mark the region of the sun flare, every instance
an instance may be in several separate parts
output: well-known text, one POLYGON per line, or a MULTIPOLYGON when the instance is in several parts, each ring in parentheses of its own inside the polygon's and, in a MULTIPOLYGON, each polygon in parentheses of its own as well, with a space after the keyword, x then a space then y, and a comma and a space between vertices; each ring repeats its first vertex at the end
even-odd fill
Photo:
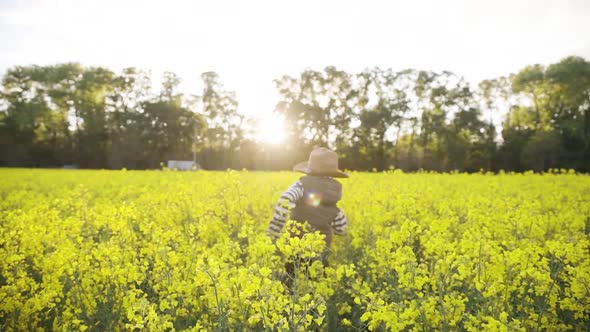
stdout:
POLYGON ((257 134, 258 139, 263 142, 267 143, 276 144, 282 143, 285 138, 285 131, 283 121, 281 117, 274 115, 261 119, 259 125, 259 130, 257 134))

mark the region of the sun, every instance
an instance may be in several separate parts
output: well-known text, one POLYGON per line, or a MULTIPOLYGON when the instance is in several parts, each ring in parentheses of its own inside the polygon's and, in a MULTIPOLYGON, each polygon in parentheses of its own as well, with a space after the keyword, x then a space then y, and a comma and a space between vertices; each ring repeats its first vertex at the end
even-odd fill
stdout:
POLYGON ((258 129, 257 138, 261 141, 267 143, 273 144, 277 144, 282 143, 285 138, 285 132, 283 118, 277 115, 273 114, 260 120, 258 129))

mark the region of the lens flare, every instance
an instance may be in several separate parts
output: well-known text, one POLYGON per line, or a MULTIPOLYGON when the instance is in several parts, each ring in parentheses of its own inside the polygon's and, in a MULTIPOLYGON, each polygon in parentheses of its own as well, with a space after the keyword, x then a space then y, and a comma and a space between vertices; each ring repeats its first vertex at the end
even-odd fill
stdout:
POLYGON ((320 194, 311 192, 312 193, 308 193, 306 199, 306 204, 311 206, 316 207, 320 205, 321 203, 321 198, 322 198, 320 194))

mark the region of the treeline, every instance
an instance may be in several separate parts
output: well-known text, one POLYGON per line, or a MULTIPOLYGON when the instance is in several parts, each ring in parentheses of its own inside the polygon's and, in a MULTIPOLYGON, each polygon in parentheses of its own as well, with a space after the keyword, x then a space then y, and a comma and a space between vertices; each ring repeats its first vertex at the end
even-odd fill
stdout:
POLYGON ((0 166, 55 167, 74 165, 85 168, 116 168, 145 169, 161 167, 161 163, 171 159, 192 160, 195 151, 199 164, 208 169, 288 169, 296 162, 305 159, 313 146, 328 146, 340 152, 342 168, 362 170, 399 168, 409 171, 420 169, 442 171, 512 170, 517 171, 562 168, 590 172, 590 62, 581 57, 569 57, 549 66, 533 65, 508 76, 482 81, 476 87, 453 73, 413 70, 369 69, 359 73, 349 73, 330 66, 321 71, 307 70, 296 77, 284 76, 274 81, 281 98, 274 111, 284 117, 287 137, 283 145, 271 145, 256 141, 256 126, 239 112, 235 93, 226 90, 215 72, 202 73, 203 89, 195 94, 185 95, 178 91, 179 77, 172 73, 164 74, 162 87, 154 94, 148 73, 129 67, 118 74, 106 68, 66 64, 51 66, 20 66, 9 69, 4 75, 0 92, 0 166))

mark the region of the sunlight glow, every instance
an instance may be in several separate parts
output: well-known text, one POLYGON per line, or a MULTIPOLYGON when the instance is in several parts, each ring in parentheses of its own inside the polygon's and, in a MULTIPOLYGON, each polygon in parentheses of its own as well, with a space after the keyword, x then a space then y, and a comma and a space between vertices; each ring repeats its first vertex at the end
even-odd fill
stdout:
POLYGON ((260 120, 259 125, 259 129, 257 133, 257 139, 262 142, 266 143, 277 144, 282 143, 286 136, 283 119, 275 114, 272 115, 260 120))

